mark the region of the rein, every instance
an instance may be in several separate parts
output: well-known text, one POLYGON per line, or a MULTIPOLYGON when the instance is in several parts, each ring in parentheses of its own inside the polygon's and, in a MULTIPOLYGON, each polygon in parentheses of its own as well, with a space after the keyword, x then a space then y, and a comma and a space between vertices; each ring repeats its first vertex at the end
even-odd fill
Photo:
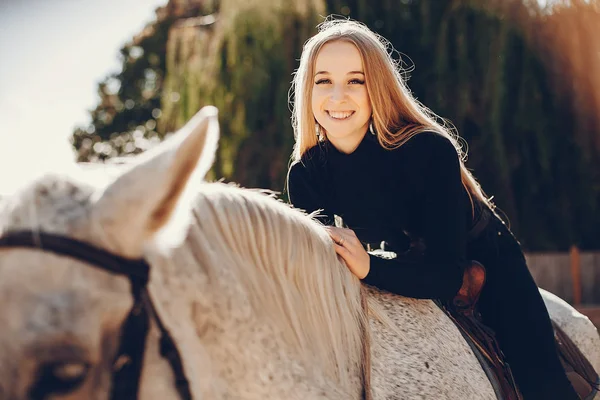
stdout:
POLYGON ((116 255, 85 242, 60 235, 26 230, 5 233, 0 239, 0 248, 22 248, 35 249, 73 258, 105 271, 125 276, 129 279, 134 303, 128 316, 121 328, 121 339, 119 349, 113 363, 113 382, 110 400, 129 400, 138 398, 145 346, 151 320, 155 321, 160 332, 160 355, 169 362, 174 374, 176 387, 181 400, 192 400, 189 384, 185 374, 180 354, 171 336, 158 315, 147 289, 150 267, 144 259, 130 259, 116 255))

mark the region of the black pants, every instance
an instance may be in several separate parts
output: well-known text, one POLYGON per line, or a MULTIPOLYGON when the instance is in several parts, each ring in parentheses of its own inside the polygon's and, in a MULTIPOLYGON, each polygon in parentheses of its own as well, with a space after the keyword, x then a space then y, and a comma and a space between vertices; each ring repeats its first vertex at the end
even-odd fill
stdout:
POLYGON ((481 262, 486 268, 486 282, 479 301, 479 308, 484 323, 494 330, 501 348, 505 355, 525 400, 544 399, 570 400, 579 398, 570 383, 559 360, 550 319, 544 303, 536 285, 529 271, 519 243, 508 229, 497 217, 493 217, 483 233, 468 246, 467 257, 481 262))

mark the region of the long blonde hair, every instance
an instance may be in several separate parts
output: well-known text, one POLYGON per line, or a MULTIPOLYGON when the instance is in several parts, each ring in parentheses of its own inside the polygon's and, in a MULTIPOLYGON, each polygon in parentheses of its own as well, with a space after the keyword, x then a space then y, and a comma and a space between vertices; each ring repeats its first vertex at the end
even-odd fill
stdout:
POLYGON ((321 48, 327 43, 338 40, 350 42, 356 46, 362 58, 365 75, 365 80, 373 111, 372 120, 379 143, 385 148, 390 150, 400 147, 416 134, 425 131, 434 131, 449 139, 453 144, 460 158, 461 180, 469 195, 473 206, 473 197, 493 208, 491 201, 486 197, 479 184, 463 164, 467 156, 462 150, 457 136, 453 135, 451 127, 413 97, 401 74, 401 69, 398 63, 394 61, 391 55, 392 46, 386 39, 370 30, 364 25, 353 20, 331 18, 319 25, 319 32, 305 43, 301 57, 299 67, 295 73, 292 87, 293 95, 292 123, 296 140, 292 157, 292 161, 298 161, 307 150, 317 145, 319 140, 317 136, 314 117, 311 107, 314 70, 316 58, 321 48))

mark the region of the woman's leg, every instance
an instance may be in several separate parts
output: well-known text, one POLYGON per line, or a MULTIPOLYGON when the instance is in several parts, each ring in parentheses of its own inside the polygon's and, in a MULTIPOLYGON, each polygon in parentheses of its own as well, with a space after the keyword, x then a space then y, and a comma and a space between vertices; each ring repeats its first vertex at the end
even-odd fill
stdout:
POLYGON ((570 400, 579 398, 569 381, 559 360, 550 318, 538 289, 528 269, 519 244, 504 225, 496 222, 496 234, 497 253, 496 257, 489 258, 489 265, 486 265, 487 275, 486 283, 481 295, 479 306, 484 322, 496 332, 498 341, 510 365, 517 383, 525 399, 560 399, 570 400))

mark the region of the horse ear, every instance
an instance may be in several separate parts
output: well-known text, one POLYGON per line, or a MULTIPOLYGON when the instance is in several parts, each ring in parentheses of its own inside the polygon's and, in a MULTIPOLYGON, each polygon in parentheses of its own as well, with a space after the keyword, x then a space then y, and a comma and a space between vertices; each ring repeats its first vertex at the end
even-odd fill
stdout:
POLYGON ((92 216, 94 224, 103 230, 101 233, 103 244, 125 256, 138 257, 142 254, 144 245, 152 238, 162 246, 171 247, 180 243, 185 237, 190 216, 195 183, 201 183, 214 161, 219 136, 218 113, 216 107, 208 106, 203 108, 182 128, 170 138, 155 148, 137 157, 128 171, 124 173, 99 193, 93 207, 92 216))

